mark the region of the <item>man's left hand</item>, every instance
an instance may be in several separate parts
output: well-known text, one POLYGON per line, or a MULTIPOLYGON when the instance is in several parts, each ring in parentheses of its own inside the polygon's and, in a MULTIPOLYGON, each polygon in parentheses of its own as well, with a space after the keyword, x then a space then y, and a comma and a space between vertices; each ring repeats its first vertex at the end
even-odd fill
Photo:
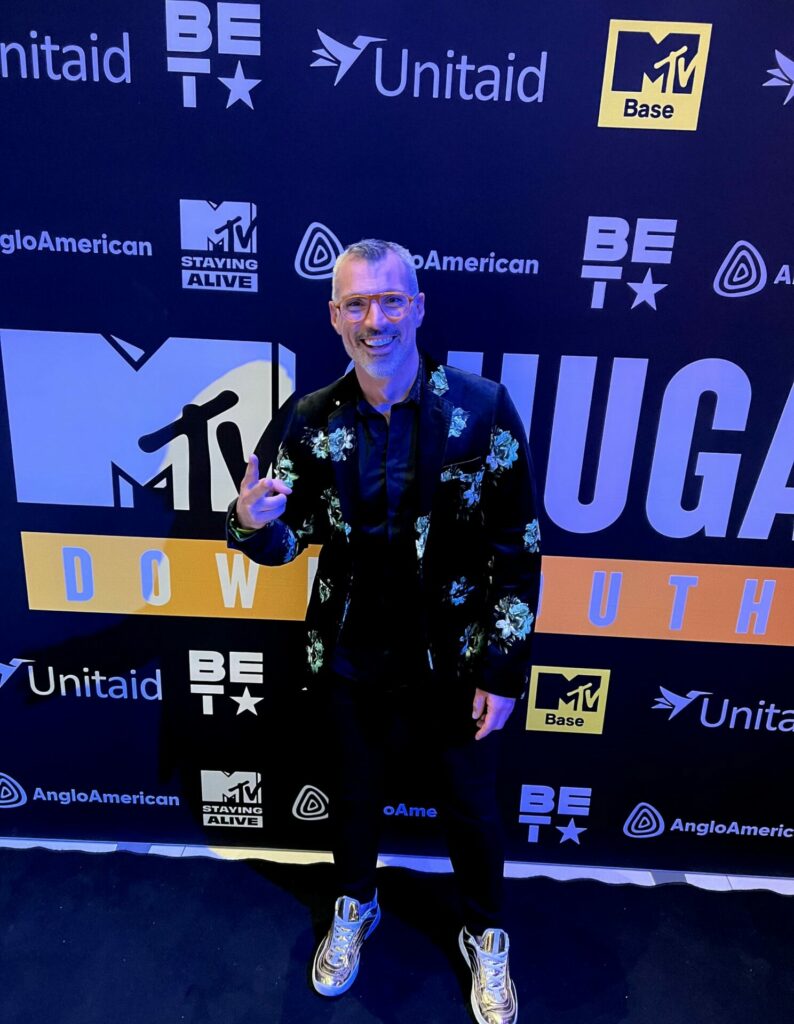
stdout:
POLYGON ((472 712, 472 718, 477 720, 478 730, 475 735, 475 740, 480 740, 493 731, 503 728, 513 710, 515 703, 515 699, 489 693, 477 687, 474 697, 472 712))

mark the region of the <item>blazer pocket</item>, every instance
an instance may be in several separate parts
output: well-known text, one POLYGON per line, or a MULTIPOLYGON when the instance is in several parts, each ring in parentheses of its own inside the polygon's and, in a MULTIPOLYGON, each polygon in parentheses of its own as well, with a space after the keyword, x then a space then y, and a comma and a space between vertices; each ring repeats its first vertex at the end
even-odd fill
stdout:
POLYGON ((444 464, 441 469, 442 476, 447 472, 456 477, 462 473, 471 473, 476 472, 485 465, 485 456, 478 456, 466 460, 444 464))

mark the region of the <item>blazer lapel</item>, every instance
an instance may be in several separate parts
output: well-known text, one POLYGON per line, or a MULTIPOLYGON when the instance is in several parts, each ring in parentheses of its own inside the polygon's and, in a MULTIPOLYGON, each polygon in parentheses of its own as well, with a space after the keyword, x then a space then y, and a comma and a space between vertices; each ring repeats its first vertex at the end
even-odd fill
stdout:
POLYGON ((438 484, 447 444, 452 413, 452 405, 442 394, 438 394, 439 388, 431 382, 431 375, 438 370, 438 366, 426 355, 423 360, 423 372, 417 447, 418 515, 424 515, 430 512, 435 491, 438 484))
POLYGON ((355 520, 358 471, 358 446, 355 409, 356 403, 356 389, 348 379, 355 371, 351 371, 344 379, 333 402, 333 408, 328 417, 328 426, 329 434, 340 427, 352 433, 356 440, 353 450, 346 453, 346 458, 332 462, 340 503, 342 518, 351 526, 355 520))

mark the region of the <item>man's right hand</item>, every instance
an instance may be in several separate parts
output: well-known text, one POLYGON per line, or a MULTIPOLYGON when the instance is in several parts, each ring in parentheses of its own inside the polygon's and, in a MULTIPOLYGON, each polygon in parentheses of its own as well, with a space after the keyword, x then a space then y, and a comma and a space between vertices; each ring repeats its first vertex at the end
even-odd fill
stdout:
POLYGON ((258 457, 252 453, 248 461, 246 472, 242 481, 236 507, 236 517, 240 526, 246 529, 258 529, 282 515, 286 507, 287 496, 292 493, 292 489, 280 479, 267 477, 260 480, 258 457))

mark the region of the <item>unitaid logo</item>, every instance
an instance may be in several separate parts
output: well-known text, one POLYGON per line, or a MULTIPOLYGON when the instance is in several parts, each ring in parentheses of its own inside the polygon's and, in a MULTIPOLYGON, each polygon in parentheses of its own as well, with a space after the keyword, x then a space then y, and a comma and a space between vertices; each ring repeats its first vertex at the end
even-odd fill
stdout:
MULTIPOLYGON (((393 97, 408 94, 414 98, 459 99, 466 101, 542 103, 544 94, 547 52, 542 50, 535 64, 521 64, 518 52, 510 51, 496 62, 478 64, 470 61, 467 54, 458 54, 450 48, 440 60, 412 59, 408 48, 400 48, 398 59, 396 48, 380 45, 375 47, 374 74, 375 87, 382 96, 393 97)), ((335 87, 365 52, 375 43, 389 43, 385 38, 358 34, 350 45, 340 41, 317 29, 318 36, 323 46, 312 51, 317 56, 310 66, 336 69, 335 87)))

